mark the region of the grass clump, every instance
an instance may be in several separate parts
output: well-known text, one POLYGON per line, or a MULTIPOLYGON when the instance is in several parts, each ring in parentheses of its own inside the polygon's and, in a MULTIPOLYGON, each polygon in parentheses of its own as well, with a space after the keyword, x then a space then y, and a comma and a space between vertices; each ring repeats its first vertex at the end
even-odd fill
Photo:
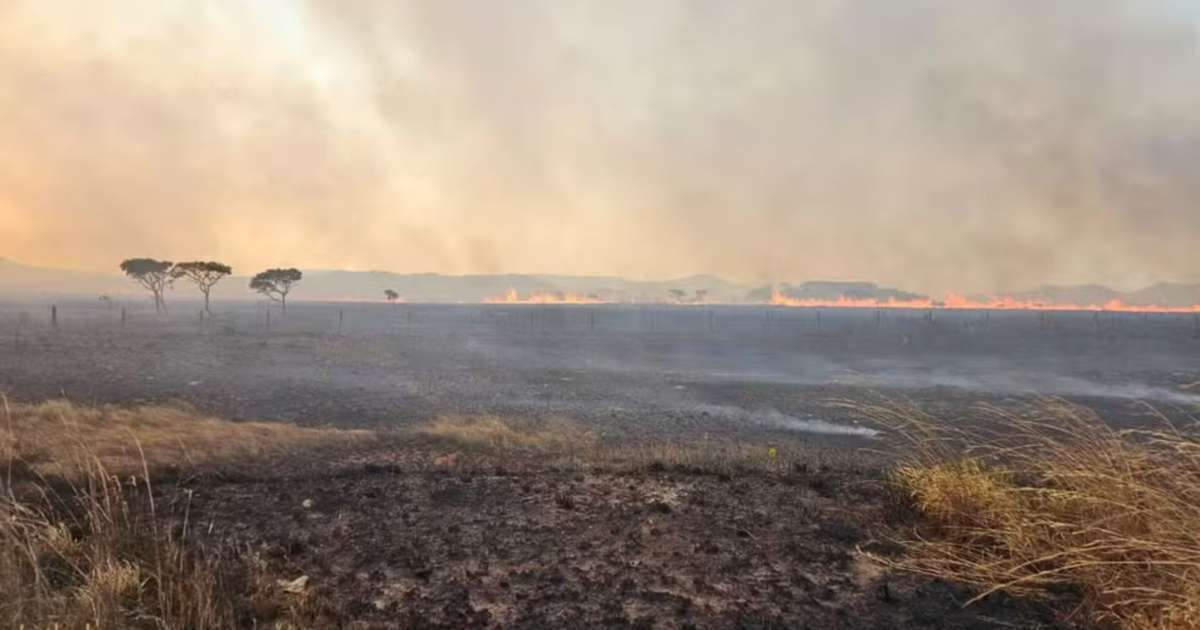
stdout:
POLYGON ((1140 630, 1200 628, 1200 436, 1195 427, 1176 428, 1160 416, 1164 430, 1115 430, 1091 412, 1059 401, 1047 401, 1015 412, 986 408, 980 421, 957 427, 937 422, 912 409, 872 408, 869 415, 907 439, 906 458, 892 476, 898 491, 920 518, 906 544, 909 553, 895 564, 917 573, 967 583, 980 591, 978 599, 997 592, 1042 597, 1071 592, 1082 602, 1078 610, 1090 624, 1140 630))
POLYGON ((230 582, 236 574, 187 547, 186 530, 178 534, 159 523, 149 489, 143 480, 131 481, 115 475, 93 458, 91 467, 64 488, 55 489, 48 485, 24 485, 21 499, 11 486, 0 499, 0 626, 15 628, 234 628, 237 606, 230 582))
POLYGON ((551 453, 556 454, 573 453, 590 447, 596 442, 593 435, 570 421, 559 419, 527 419, 507 418, 491 415, 476 416, 443 416, 415 430, 417 434, 452 447, 478 451, 551 453))
POLYGON ((918 510, 933 522, 962 527, 986 528, 1001 522, 1020 509, 1013 492, 1012 474, 1002 468, 985 466, 976 459, 960 460, 919 465, 902 466, 895 471, 892 479, 909 494, 918 510))
POLYGON ((365 440, 369 432, 305 428, 283 423, 253 422, 233 422, 204 415, 186 406, 153 405, 132 407, 106 406, 91 407, 60 400, 28 405, 8 405, 0 432, 0 465, 9 466, 15 463, 38 476, 75 479, 91 474, 94 458, 109 472, 118 475, 137 474, 145 466, 157 473, 197 467, 219 468, 237 466, 287 454, 300 449, 365 440))
POLYGON ((595 458, 599 461, 616 465, 626 464, 634 468, 649 468, 653 470, 676 470, 722 476, 732 476, 744 473, 758 474, 787 473, 799 470, 807 471, 811 463, 822 461, 821 455, 798 444, 774 442, 766 444, 736 442, 723 439, 712 439, 705 435, 702 439, 691 442, 654 441, 638 444, 623 444, 600 450, 595 458))
POLYGON ((160 514, 151 478, 165 470, 178 470, 182 464, 199 469, 244 465, 264 455, 358 439, 365 434, 256 423, 232 423, 171 407, 84 407, 65 402, 13 406, 0 397, 0 628, 171 629, 175 628, 216 629, 256 625, 251 598, 264 597, 262 584, 270 581, 248 564, 192 542, 186 505, 160 514))

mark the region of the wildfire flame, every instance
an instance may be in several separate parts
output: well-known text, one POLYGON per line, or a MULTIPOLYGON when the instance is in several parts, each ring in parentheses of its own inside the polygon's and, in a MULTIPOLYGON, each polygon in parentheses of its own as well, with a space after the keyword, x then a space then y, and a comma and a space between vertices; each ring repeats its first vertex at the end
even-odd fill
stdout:
POLYGON ((933 309, 965 310, 1084 311, 1135 313, 1177 313, 1200 314, 1200 304, 1182 307, 1173 307, 1154 305, 1134 305, 1115 300, 1102 304, 1051 303, 1017 299, 1010 297, 996 297, 983 300, 975 300, 951 293, 941 303, 930 299, 898 300, 893 299, 881 300, 850 298, 843 296, 833 300, 800 298, 792 298, 775 289, 770 300, 771 305, 804 308, 933 309))
POLYGON ((585 295, 568 292, 533 292, 523 297, 514 289, 510 289, 502 296, 498 296, 485 299, 485 303, 494 304, 601 304, 607 302, 594 295, 585 295))

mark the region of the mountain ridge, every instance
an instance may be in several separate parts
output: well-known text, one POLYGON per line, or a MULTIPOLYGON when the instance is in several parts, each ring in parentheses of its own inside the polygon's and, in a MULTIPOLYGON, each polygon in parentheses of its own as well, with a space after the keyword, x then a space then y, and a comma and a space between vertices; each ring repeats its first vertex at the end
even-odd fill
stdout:
MULTIPOLYGON (((612 302, 651 302, 696 301, 732 303, 768 303, 775 291, 796 299, 835 300, 842 297, 880 301, 926 299, 922 294, 862 281, 811 281, 762 286, 742 285, 711 274, 695 274, 667 280, 634 280, 612 275, 526 274, 517 273, 489 274, 398 273, 380 270, 358 271, 331 269, 305 270, 305 280, 296 288, 296 300, 382 300, 384 290, 393 289, 409 302, 477 302, 501 297, 513 290, 522 298, 535 294, 579 295, 612 302)), ((107 295, 140 296, 143 291, 131 281, 116 273, 54 269, 23 264, 0 256, 0 296, 34 298, 107 295)), ((1200 283, 1162 282, 1126 293, 1099 284, 1049 285, 1006 295, 1015 299, 1046 303, 1102 306, 1114 300, 1137 306, 1185 307, 1200 304, 1200 283)), ((247 287, 249 276, 233 275, 216 285, 213 297, 220 300, 252 300, 257 298, 247 287)), ((187 293, 185 285, 178 286, 175 295, 187 293)))

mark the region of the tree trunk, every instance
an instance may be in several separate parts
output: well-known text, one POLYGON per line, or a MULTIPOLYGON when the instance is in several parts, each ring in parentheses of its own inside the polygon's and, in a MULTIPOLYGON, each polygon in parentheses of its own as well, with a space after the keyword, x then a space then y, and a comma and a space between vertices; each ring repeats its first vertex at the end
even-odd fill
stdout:
POLYGON ((204 291, 204 310, 210 317, 212 314, 210 308, 210 291, 204 291))

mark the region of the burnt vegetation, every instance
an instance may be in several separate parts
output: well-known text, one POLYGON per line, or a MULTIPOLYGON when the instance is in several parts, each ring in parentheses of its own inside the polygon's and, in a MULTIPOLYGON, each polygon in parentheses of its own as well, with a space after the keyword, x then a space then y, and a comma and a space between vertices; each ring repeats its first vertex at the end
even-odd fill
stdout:
MULTIPOLYGON (((3 381, 31 401, 67 396, 116 404, 14 403, 0 419, 0 554, 0 627, 209 628, 763 627, 882 628, 1000 627, 1174 629, 1196 627, 1195 453, 1197 441, 1186 409, 1149 419, 1143 404, 1091 398, 1111 421, 1068 403, 937 387, 910 390, 912 404, 877 403, 866 382, 829 384, 839 378, 867 379, 872 365, 893 360, 971 372, 971 351, 994 373, 1015 344, 1026 373, 1079 384, 1086 375, 1046 368, 1058 354, 1130 357, 1131 368, 1109 379, 1111 388, 1144 377, 1146 390, 1187 402, 1200 385, 1187 353, 1169 354, 1191 340, 1190 317, 1126 318, 1100 329, 1089 313, 1042 322, 1037 314, 1000 316, 849 313, 726 308, 663 307, 482 305, 293 304, 288 319, 264 328, 261 304, 231 304, 211 326, 183 316, 138 318, 118 329, 117 314, 89 299, 96 326, 80 328, 73 309, 58 329, 25 321, 0 361, 3 381), (799 383, 796 368, 843 360, 799 383), (756 370, 747 382, 726 376, 756 370)), ((890 368, 874 376, 911 378, 890 368)))
POLYGON ((337 431, 268 423, 228 423, 179 407, 90 408, 55 402, 7 407, 4 427, 5 498, 0 500, 1 614, 8 625, 114 628, 385 627, 723 627, 817 625, 824 627, 928 627, 933 621, 972 625, 989 615, 1038 620, 1043 612, 984 604, 967 611, 951 603, 960 591, 899 573, 889 574, 854 549, 872 543, 881 483, 844 459, 830 458, 800 441, 730 445, 714 442, 613 443, 572 421, 473 416, 443 417, 401 432, 337 431))

